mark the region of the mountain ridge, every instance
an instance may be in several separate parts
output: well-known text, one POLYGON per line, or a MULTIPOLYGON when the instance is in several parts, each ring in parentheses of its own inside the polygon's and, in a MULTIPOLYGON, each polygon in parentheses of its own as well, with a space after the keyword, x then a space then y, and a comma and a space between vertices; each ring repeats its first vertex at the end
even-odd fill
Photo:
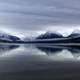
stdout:
POLYGON ((1 31, 0 34, 0 40, 11 41, 17 41, 21 40, 19 37, 11 35, 7 33, 1 31))

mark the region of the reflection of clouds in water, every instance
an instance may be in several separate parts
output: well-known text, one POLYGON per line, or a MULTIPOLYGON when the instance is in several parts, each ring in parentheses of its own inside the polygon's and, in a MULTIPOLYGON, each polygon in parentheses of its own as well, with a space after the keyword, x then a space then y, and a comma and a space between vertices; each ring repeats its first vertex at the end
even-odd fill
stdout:
POLYGON ((62 46, 64 47, 60 46, 44 46, 40 47, 42 46, 37 46, 38 49, 46 53, 47 54, 49 59, 56 60, 75 60, 79 58, 80 56, 80 48, 76 46, 77 47, 66 47, 62 46))
POLYGON ((74 59, 74 57, 72 53, 67 50, 62 50, 62 51, 55 54, 54 53, 49 55, 49 59, 56 60, 67 60, 65 59, 69 60, 74 59))
POLYGON ((58 61, 61 60, 59 61, 72 60, 80 60, 80 51, 79 47, 67 47, 53 46, 43 45, 45 46, 39 45, 4 45, 0 46, 0 57, 5 59, 6 58, 10 58, 14 57, 12 58, 19 57, 23 57, 23 56, 27 58, 30 57, 29 61, 30 59, 34 59, 31 57, 35 57, 35 59, 38 58, 36 59, 41 59, 42 58, 46 60, 52 60, 56 61, 54 60, 58 61))
MULTIPOLYGON (((69 48, 69 47, 67 48, 63 47, 55 47, 55 50, 54 47, 50 46, 52 47, 45 45, 47 46, 40 46, 34 45, 36 44, 32 45, 26 45, 28 44, 24 45, 20 45, 20 47, 17 47, 13 49, 9 48, 7 52, 6 48, 8 48, 8 44, 6 47, 2 47, 5 48, 6 51, 4 53, 4 48, 2 54, 0 54, 0 73, 5 71, 8 72, 15 72, 19 71, 19 72, 21 71, 34 70, 49 69, 54 68, 53 72, 56 68, 58 71, 60 67, 61 73, 59 70, 60 74, 61 74, 63 66, 64 66, 71 69, 77 65, 73 64, 76 62, 74 61, 79 61, 80 63, 80 56, 79 58, 80 53, 79 53, 79 49, 76 48, 75 49, 75 50, 77 49, 78 51, 78 53, 76 52, 73 53, 68 50, 68 48, 70 49, 74 49, 74 48, 69 48), (39 47, 41 48, 39 49, 38 47, 39 47), (74 62, 71 62, 72 61, 74 62)), ((79 69, 79 66, 78 67, 79 69)))
POLYGON ((3 49, 1 50, 0 51, 1 52, 3 53, 1 55, 0 53, 0 57, 8 57, 21 56, 29 56, 32 55, 30 56, 37 55, 42 55, 40 56, 45 55, 47 54, 43 52, 38 50, 38 49, 30 45, 27 46, 21 45, 16 46, 18 45, 4 45, 4 47, 1 46, 0 49, 3 49), (13 47, 13 49, 9 48, 12 47, 13 47), (5 49, 5 53, 4 51, 5 49))
POLYGON ((20 46, 18 45, 6 45, 2 44, 4 45, 0 45, 0 57, 7 55, 6 54, 15 50, 20 46))
POLYGON ((73 56, 68 50, 64 50, 60 53, 56 55, 58 56, 61 57, 59 56, 66 58, 73 58, 73 56))

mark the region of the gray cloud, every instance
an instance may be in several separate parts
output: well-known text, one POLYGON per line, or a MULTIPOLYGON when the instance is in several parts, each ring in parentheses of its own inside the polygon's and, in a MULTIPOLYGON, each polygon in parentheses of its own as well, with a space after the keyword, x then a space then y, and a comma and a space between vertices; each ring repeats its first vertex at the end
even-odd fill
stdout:
POLYGON ((7 29, 12 30, 10 31, 14 33, 19 32, 35 31, 45 30, 54 29, 55 29, 55 26, 60 27, 58 26, 63 26, 64 24, 64 28, 67 24, 67 28, 69 25, 69 27, 74 25, 78 25, 79 27, 80 23, 80 0, 0 0, 0 23, 1 27, 0 29, 7 29))

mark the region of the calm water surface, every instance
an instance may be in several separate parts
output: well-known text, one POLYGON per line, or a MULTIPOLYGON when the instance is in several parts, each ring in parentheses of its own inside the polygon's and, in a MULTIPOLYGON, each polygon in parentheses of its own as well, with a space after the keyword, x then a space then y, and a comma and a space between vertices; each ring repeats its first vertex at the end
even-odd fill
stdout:
POLYGON ((71 47, 63 46, 65 47, 61 46, 56 46, 45 44, 46 45, 34 44, 29 44, 23 45, 25 44, 20 45, 16 44, 17 45, 12 44, 14 45, 8 44, 0 44, 0 80, 80 80, 80 47, 71 47))

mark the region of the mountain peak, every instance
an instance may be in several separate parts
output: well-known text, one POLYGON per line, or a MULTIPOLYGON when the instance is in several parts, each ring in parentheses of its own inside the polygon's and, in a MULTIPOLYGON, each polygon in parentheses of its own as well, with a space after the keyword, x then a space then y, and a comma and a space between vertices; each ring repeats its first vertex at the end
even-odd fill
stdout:
POLYGON ((77 29, 73 31, 68 37, 73 37, 80 36, 80 30, 77 29))
POLYGON ((80 33, 80 30, 79 29, 75 29, 75 31, 74 29, 72 33, 80 33))
POLYGON ((37 39, 47 39, 58 38, 62 38, 63 37, 60 33, 54 32, 48 31, 50 32, 47 32, 38 36, 37 39))
POLYGON ((17 41, 21 39, 17 37, 9 34, 3 31, 0 31, 0 40, 4 40, 11 41, 17 41))
POLYGON ((53 33, 54 34, 61 34, 59 32, 55 31, 48 31, 44 33, 51 34, 53 33))

